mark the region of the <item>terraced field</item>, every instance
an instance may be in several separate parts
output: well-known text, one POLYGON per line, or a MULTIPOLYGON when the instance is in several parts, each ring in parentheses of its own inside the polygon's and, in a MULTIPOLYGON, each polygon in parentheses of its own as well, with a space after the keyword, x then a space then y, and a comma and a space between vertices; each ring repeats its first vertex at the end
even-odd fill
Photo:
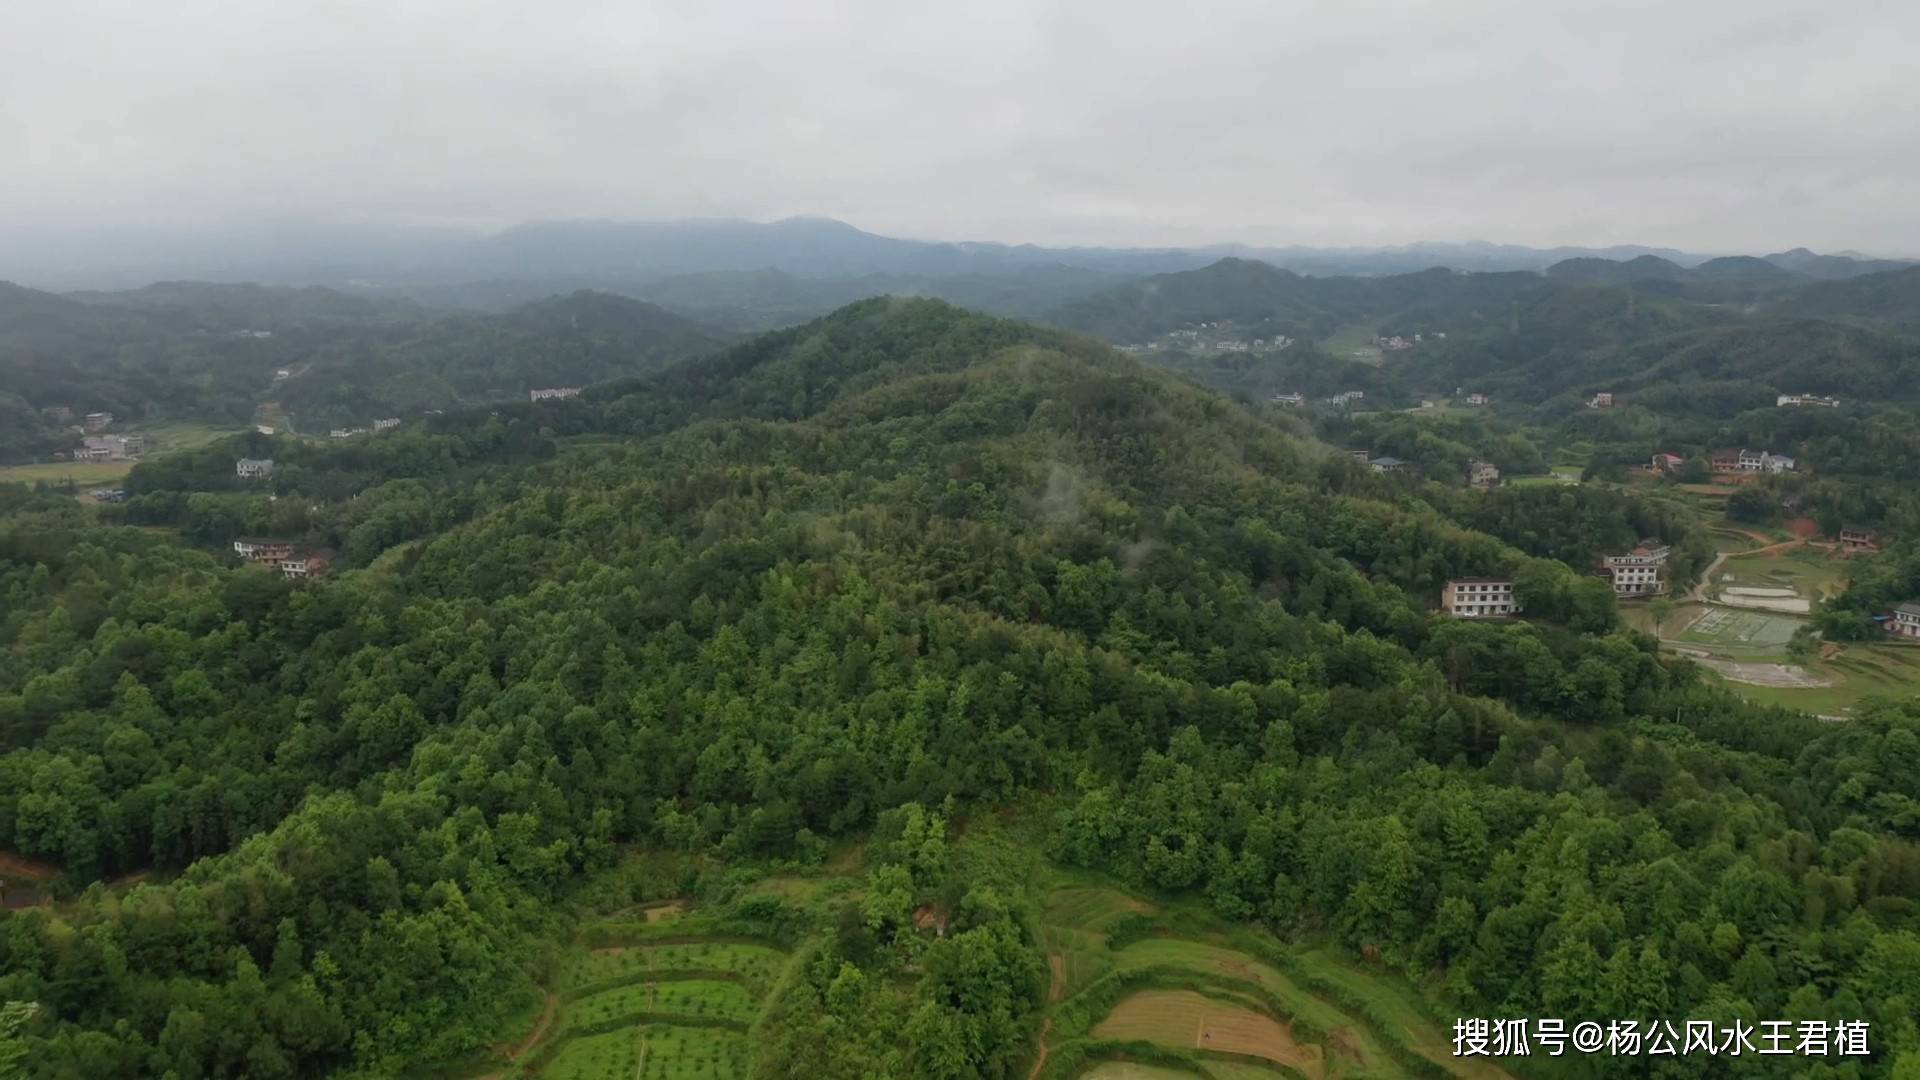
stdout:
MULTIPOLYGON (((578 948, 563 966, 555 987, 561 1006, 547 1038, 525 1058, 523 1075, 548 1080, 730 1080, 748 1075, 752 1049, 747 1033, 762 1007, 767 993, 789 958, 772 944, 677 932, 676 918, 657 919, 649 908, 634 925, 641 931, 624 943, 578 948), (655 924, 670 932, 647 933, 655 924)), ((589 940, 604 940, 607 930, 588 928, 589 940)))
POLYGON ((1361 1077, 1411 1080, 1439 1068, 1460 1080, 1513 1080, 1496 1062, 1455 1060, 1445 1028, 1426 1013, 1415 990, 1326 950, 1286 947, 1252 931, 1219 923, 1200 911, 1167 915, 1114 889, 1077 886, 1054 891, 1045 908, 1042 931, 1054 977, 1049 1015, 1033 1080, 1166 1080, 1192 1076, 1210 1080, 1357 1080, 1361 1077))
POLYGON ((1323 1076, 1322 1049, 1318 1044, 1296 1042, 1288 1026, 1248 1004, 1181 990, 1146 990, 1123 999, 1093 1031, 1095 1037, 1127 1041, 1140 1040, 1258 1058, 1292 1068, 1312 1080, 1323 1076))

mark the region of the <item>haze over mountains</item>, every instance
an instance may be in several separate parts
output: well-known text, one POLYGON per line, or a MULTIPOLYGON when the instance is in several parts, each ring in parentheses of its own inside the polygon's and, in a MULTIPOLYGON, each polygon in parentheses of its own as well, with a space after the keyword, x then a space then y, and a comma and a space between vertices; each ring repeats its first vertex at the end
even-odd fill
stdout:
MULTIPOLYGON (((631 282, 679 275, 777 270, 804 277, 855 278, 869 275, 962 276, 1061 267, 1115 274, 1147 274, 1197 268, 1225 256, 1255 259, 1308 275, 1378 275, 1445 267, 1478 271, 1542 270, 1570 259, 1628 260, 1648 256, 1689 268, 1709 261, 1710 255, 1643 246, 1537 248, 1476 242, 1436 242, 1384 247, 1268 247, 1231 243, 1186 247, 1045 247, 1029 244, 930 241, 882 236, 827 218, 795 217, 764 223, 734 220, 534 222, 491 233, 346 226, 181 231, 12 228, 0 231, 0 278, 44 288, 130 288, 165 279, 344 285, 403 290, 474 283, 565 278, 631 282)), ((1792 272, 1826 278, 1890 268, 1898 263, 1796 250, 1767 258, 1792 272)))

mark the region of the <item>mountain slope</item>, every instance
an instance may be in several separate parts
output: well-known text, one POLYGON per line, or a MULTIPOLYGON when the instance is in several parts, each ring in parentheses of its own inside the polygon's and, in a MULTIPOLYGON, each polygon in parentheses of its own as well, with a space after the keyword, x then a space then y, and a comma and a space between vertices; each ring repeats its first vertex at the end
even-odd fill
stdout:
MULTIPOLYGON (((105 526, 62 499, 0 523, 0 791, 0 850, 60 865, 76 889, 56 910, 0 913, 6 989, 43 1007, 19 1038, 37 1075, 278 1076, 464 1074, 543 998, 613 993, 542 1047, 606 1073, 597 1051, 645 1042, 663 1075, 1024 1077, 1039 1056, 1060 940, 1034 929, 1058 861, 1084 896, 1113 879, 1171 902, 1118 906, 1137 934, 1209 908, 1277 966, 1295 934, 1353 959, 1437 973, 1417 990, 1459 1016, 1618 984, 1623 1015, 1699 1015, 1741 995, 1785 1000, 1813 969, 1846 1013, 1892 1029, 1912 1016, 1903 982, 1920 879, 1911 862, 1913 717, 1891 701, 1841 726, 1744 705, 1616 626, 1609 585, 1448 521, 1420 489, 1308 444, 1279 424, 1077 337, 913 300, 879 300, 576 400, 487 406, 345 446, 252 436, 136 469, 132 502, 101 514, 163 530, 105 526), (721 956, 681 935, 697 930, 768 956, 771 1008, 687 1017, 742 1040, 671 1071, 652 956, 710 984, 721 956), (234 532, 267 528, 340 549, 326 579, 293 583, 223 553, 234 532), (1427 611, 1443 580, 1512 574, 1529 620, 1451 620, 1427 611), (233 454, 265 446, 286 464, 262 491, 234 489, 233 454), (670 953, 601 948, 610 919, 670 953), (545 981, 561 953, 596 964, 593 979, 545 981), (1851 860, 1798 864, 1780 852, 1830 842, 1851 860), (134 869, 155 872, 137 886, 78 888, 134 869)), ((1298 1026, 1331 1057, 1354 1042, 1298 1026)))
POLYGON ((1920 266, 1858 276, 1846 280, 1816 283, 1783 300, 1777 309, 1783 315, 1853 321, 1889 328, 1908 333, 1920 334, 1920 266))
POLYGON ((583 291, 527 304, 499 314, 449 316, 380 335, 369 347, 321 354, 308 368, 278 388, 277 402, 308 429, 321 424, 358 426, 377 416, 451 407, 466 402, 521 399, 532 389, 581 386, 651 372, 721 347, 728 337, 651 304, 609 294, 583 291))
POLYGON ((1790 251, 1765 256, 1766 261, 1781 268, 1806 277, 1824 280, 1840 280, 1866 275, 1901 270, 1914 265, 1913 261, 1859 258, 1843 255, 1817 254, 1805 248, 1797 248, 1790 251))
MULTIPOLYGON (((553 297, 494 315, 440 315, 403 303, 352 296, 321 288, 296 289, 195 283, 163 283, 130 292, 65 296, 0 285, 0 372, 27 412, 64 406, 78 413, 107 410, 126 424, 178 419, 228 428, 249 424, 264 403, 305 431, 367 426, 372 419, 480 401, 522 398, 530 389, 591 383, 653 371, 722 346, 731 337, 644 302, 589 291, 553 297)), ((0 438, 0 455, 46 455, 72 442, 53 425, 37 422, 31 438, 0 438)))
POLYGON ((1252 336, 1279 334, 1308 341, 1326 338, 1344 325, 1360 321, 1376 321, 1386 332, 1405 333, 1466 328, 1505 321, 1510 303, 1546 287, 1540 276, 1530 272, 1468 273, 1439 268, 1384 277, 1307 277, 1257 261, 1230 258, 1201 269, 1160 275, 1123 285, 1056 309, 1046 321, 1117 343, 1143 342, 1175 329, 1207 322, 1229 321, 1252 336))

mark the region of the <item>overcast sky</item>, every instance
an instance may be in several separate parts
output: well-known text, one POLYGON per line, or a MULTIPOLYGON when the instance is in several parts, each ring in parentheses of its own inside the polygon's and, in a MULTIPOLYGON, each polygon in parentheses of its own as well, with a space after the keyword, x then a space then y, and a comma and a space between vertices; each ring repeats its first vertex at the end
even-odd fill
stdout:
POLYGON ((923 238, 1119 244, 1212 242, 1358 244, 1477 239, 1536 244, 1650 243, 1714 252, 1809 247, 1920 255, 1920 5, 1907 0, 1609 0, 1473 0, 1135 3, 1130 0, 980 0, 932 5, 899 0, 10 0, 0 36, 0 225, 204 225, 296 220, 490 227, 543 218, 833 215, 875 231, 923 238))

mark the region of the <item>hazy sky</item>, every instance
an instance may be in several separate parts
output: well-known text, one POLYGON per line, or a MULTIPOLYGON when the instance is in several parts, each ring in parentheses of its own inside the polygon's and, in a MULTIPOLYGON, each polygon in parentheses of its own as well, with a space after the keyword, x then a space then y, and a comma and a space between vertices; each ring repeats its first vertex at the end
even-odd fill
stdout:
POLYGON ((897 236, 1062 243, 1395 243, 1423 239, 1598 244, 1635 241, 1716 252, 1810 246, 1920 255, 1920 5, 1907 0, 1610 0, 1475 0, 1149 3, 1130 0, 981 0, 933 5, 897 0, 167 0, 10 0, 0 41, 0 226, 87 224, 193 225, 281 220, 495 226, 536 218, 830 215, 897 236))

